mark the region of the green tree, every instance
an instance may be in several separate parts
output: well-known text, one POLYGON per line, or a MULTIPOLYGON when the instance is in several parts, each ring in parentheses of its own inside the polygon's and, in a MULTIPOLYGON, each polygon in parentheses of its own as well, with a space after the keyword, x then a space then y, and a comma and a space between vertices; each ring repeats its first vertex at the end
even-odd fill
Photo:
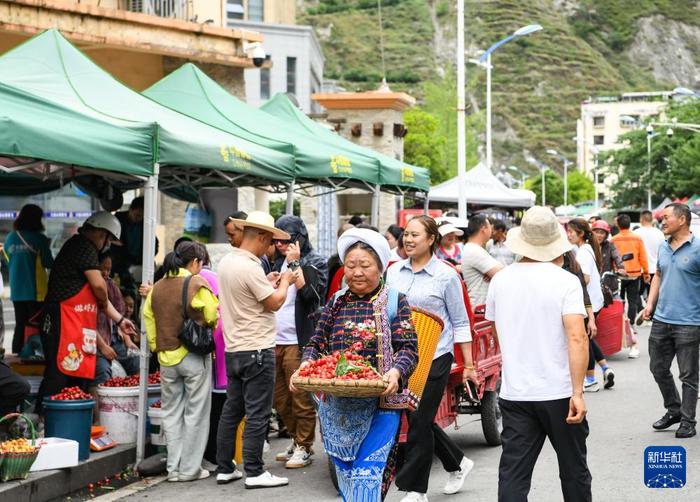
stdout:
MULTIPOLYGON (((274 199, 269 202, 269 209, 270 213, 276 221, 277 219, 285 214, 286 206, 286 197, 284 198, 274 199)), ((299 217, 300 213, 300 199, 296 196, 293 201, 293 214, 299 217)))
POLYGON ((430 180, 433 185, 449 179, 449 172, 444 161, 444 148, 445 138, 437 133, 439 126, 438 120, 432 115, 417 108, 412 108, 405 113, 404 122, 408 131, 404 141, 404 159, 407 163, 417 166, 428 168, 430 172, 430 180))
MULTIPOLYGON (((552 170, 547 169, 545 172, 545 201, 546 205, 555 207, 563 204, 563 189, 564 187, 563 178, 552 170)), ((542 205, 542 192, 541 188, 542 178, 541 174, 530 178, 526 182, 526 188, 533 191, 536 195, 536 205, 542 205)))
POLYGON ((573 204, 593 200, 595 197, 595 187, 591 179, 590 179, 584 174, 578 171, 568 172, 568 203, 573 204))
MULTIPOLYGON (((437 120, 438 126, 436 134, 443 139, 441 156, 444 168, 448 179, 457 175, 457 120, 456 111, 457 99, 455 70, 449 67, 444 77, 433 81, 429 81, 424 84, 424 100, 420 109, 431 114, 437 120)), ((478 149, 481 142, 480 134, 484 129, 484 113, 473 113, 466 116, 466 138, 467 168, 473 167, 479 162, 478 149)), ((477 86, 476 75, 469 82, 467 88, 477 86)))
MULTIPOLYGON (((673 129, 673 134, 670 138, 666 133, 666 128, 656 126, 654 138, 652 136, 650 156, 647 151, 647 132, 642 129, 632 131, 620 137, 618 142, 624 144, 623 148, 601 154, 598 160, 604 171, 613 177, 612 189, 614 196, 614 206, 619 207, 633 206, 640 207, 646 206, 647 190, 651 187, 653 205, 659 203, 666 197, 673 198, 691 196, 700 192, 700 134, 677 127, 673 129)), ((685 123, 700 124, 700 108, 696 99, 685 103, 672 105, 666 112, 667 117, 676 119, 679 124, 685 123)))

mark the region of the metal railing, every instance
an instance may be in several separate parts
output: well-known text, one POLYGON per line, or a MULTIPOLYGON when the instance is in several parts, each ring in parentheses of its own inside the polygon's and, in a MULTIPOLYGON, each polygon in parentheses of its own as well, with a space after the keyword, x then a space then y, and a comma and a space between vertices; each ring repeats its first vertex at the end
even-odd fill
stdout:
POLYGON ((127 0, 127 10, 166 18, 170 18, 183 20, 187 20, 188 9, 187 8, 187 0, 127 0))

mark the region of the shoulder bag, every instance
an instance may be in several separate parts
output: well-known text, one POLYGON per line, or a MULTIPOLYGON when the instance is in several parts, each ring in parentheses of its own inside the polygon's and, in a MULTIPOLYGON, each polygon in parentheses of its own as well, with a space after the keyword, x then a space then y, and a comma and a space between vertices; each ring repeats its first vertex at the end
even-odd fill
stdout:
POLYGON ((183 327, 178 337, 181 342, 189 351, 199 355, 206 355, 214 351, 215 347, 213 335, 213 329, 208 326, 199 324, 188 316, 187 310, 188 302, 188 288, 192 275, 185 278, 183 286, 182 295, 183 314, 184 322, 183 327))

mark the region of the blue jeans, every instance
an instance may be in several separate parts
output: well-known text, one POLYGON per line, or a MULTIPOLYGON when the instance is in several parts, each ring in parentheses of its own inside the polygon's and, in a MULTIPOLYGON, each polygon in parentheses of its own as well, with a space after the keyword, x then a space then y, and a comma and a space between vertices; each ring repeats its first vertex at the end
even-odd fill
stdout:
POLYGON ((669 324, 654 320, 649 340, 650 369, 658 385, 664 400, 664 405, 670 415, 676 416, 680 415, 682 422, 695 426, 696 409, 698 397, 700 330, 700 326, 690 326, 669 324), (674 357, 676 357, 679 370, 679 377, 682 383, 682 399, 679 394, 672 376, 670 369, 674 357))
MULTIPOLYGON (((128 375, 132 375, 139 372, 139 357, 126 357, 127 349, 121 337, 114 334, 112 336, 111 346, 115 351, 117 355, 117 360, 123 367, 128 375)), ((93 385, 101 385, 112 377, 111 361, 106 358, 98 351, 97 356, 95 377, 93 385)))

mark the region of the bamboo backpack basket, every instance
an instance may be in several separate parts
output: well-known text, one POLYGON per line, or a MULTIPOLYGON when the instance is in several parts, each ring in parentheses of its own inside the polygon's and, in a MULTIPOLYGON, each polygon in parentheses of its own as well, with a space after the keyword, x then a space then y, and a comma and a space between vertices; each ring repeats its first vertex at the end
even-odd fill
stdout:
POLYGON ((444 325, 443 321, 436 315, 430 312, 417 307, 412 307, 412 318, 417 336, 418 346, 418 363, 413 373, 409 379, 408 387, 410 391, 420 398, 425 387, 432 363, 433 359, 444 325))

